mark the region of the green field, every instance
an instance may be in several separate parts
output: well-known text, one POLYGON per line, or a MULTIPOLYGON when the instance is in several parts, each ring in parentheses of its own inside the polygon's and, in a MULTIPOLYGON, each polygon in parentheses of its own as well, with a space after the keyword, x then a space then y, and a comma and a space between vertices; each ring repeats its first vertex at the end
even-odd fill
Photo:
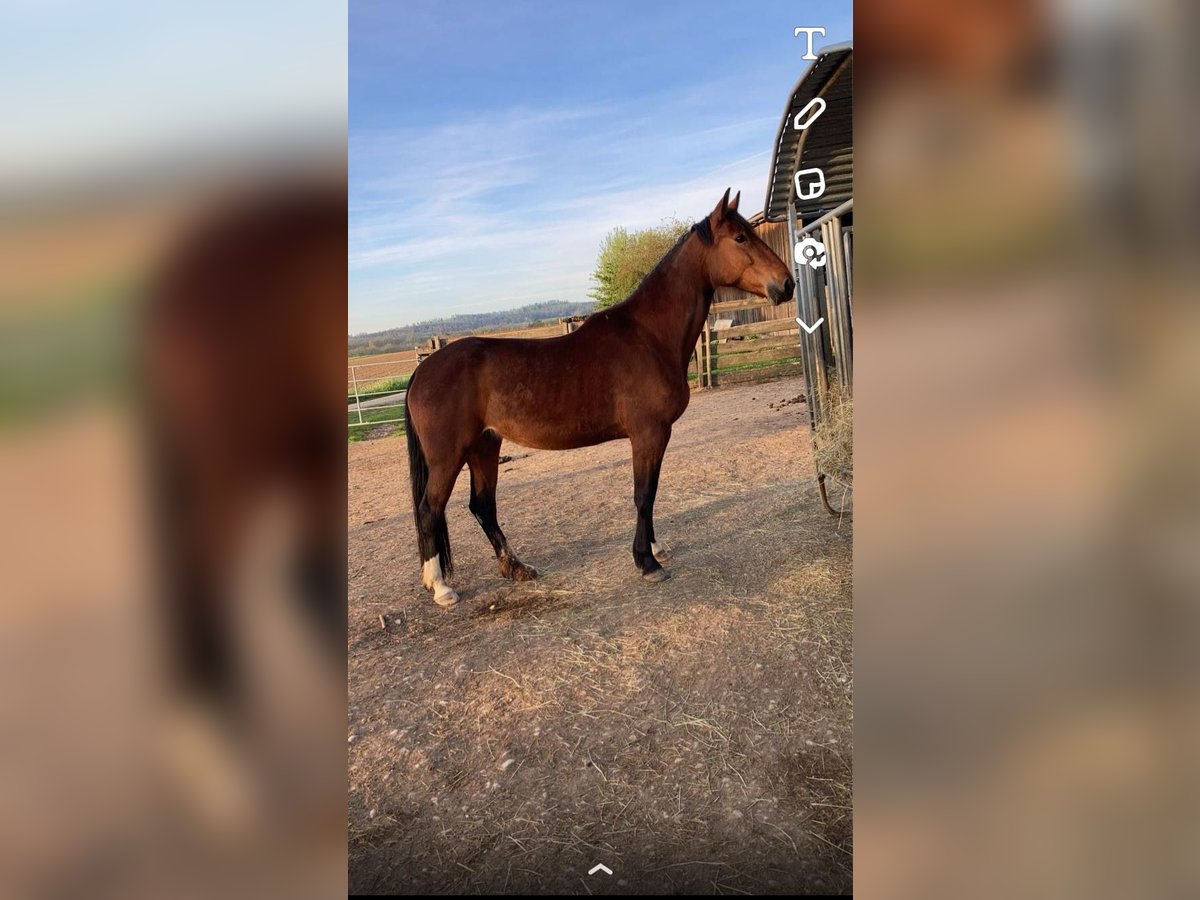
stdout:
MULTIPOLYGON (((399 407, 384 407, 362 410, 362 420, 360 424, 358 411, 351 409, 348 413, 348 439, 352 442, 364 439, 374 426, 396 419, 403 420, 403 409, 399 407)), ((387 436, 395 436, 405 434, 403 421, 392 422, 387 436)))

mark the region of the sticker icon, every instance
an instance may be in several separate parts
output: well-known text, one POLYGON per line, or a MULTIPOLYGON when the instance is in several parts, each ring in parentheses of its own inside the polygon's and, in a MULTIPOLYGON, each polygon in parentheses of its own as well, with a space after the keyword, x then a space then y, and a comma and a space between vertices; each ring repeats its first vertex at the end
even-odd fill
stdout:
POLYGON ((797 199, 808 200, 819 198, 825 191, 826 185, 823 170, 816 168, 798 170, 795 175, 794 182, 797 199), (816 175, 811 184, 806 190, 804 176, 816 175))
POLYGON ((825 267, 827 260, 825 244, 810 237, 806 237, 801 241, 797 242, 794 248, 794 258, 810 266, 814 269, 825 267))

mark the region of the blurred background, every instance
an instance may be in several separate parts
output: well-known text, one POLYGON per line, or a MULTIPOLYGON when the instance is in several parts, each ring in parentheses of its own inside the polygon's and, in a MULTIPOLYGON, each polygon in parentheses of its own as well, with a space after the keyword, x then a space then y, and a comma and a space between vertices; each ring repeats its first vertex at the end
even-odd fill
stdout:
MULTIPOLYGON (((1197 787, 1198 405, 1198 11, 1185 2, 858 0, 856 16, 859 258, 856 500, 856 891, 868 897, 1194 895, 1199 887, 1197 787)), ((344 229, 334 241, 330 198, 345 192, 346 7, 338 3, 209 4, 191 9, 138 3, 16 2, 0 11, 5 139, 0 147, 0 660, 0 891, 6 896, 197 896, 234 888, 281 896, 337 896, 345 887, 344 673, 328 656, 337 608, 330 576, 344 547, 317 528, 344 488, 340 384, 345 332, 344 229)))
POLYGON ((858 270, 856 374, 856 893, 871 897, 1195 895, 1200 888, 1197 786, 1197 612, 1200 523, 1197 488, 1200 315, 1197 286, 1198 186, 1197 7, 1183 2, 983 2, 858 0, 855 5, 858 270))
POLYGON ((235 889, 276 896, 337 896, 345 889, 344 584, 344 445, 340 389, 345 350, 345 233, 346 9, 344 3, 64 3, 6 3, 0 13, 0 69, 4 138, 0 143, 0 499, 0 718, 0 894, 7 896, 207 896, 235 889))

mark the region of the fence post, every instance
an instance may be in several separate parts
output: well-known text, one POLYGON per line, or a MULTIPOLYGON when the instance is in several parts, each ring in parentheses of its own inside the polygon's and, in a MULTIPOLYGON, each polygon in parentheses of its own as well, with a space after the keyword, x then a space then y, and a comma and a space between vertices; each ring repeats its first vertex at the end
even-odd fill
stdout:
POLYGON ((709 388, 713 388, 712 350, 711 321, 711 317, 706 317, 703 331, 704 341, 705 361, 707 384, 709 388))
POLYGON ((356 374, 357 366, 351 366, 351 372, 354 390, 356 405, 356 409, 358 417, 358 424, 363 424, 363 420, 361 410, 361 402, 358 387, 356 374))

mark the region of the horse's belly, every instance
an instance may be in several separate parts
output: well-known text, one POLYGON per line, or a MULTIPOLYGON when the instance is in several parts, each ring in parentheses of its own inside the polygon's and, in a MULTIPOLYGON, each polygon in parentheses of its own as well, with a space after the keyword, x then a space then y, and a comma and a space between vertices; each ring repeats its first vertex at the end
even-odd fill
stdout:
POLYGON ((607 427, 554 425, 545 423, 506 421, 489 423, 489 427, 503 438, 529 448, 547 450, 564 450, 590 446, 626 437, 616 425, 607 427))

